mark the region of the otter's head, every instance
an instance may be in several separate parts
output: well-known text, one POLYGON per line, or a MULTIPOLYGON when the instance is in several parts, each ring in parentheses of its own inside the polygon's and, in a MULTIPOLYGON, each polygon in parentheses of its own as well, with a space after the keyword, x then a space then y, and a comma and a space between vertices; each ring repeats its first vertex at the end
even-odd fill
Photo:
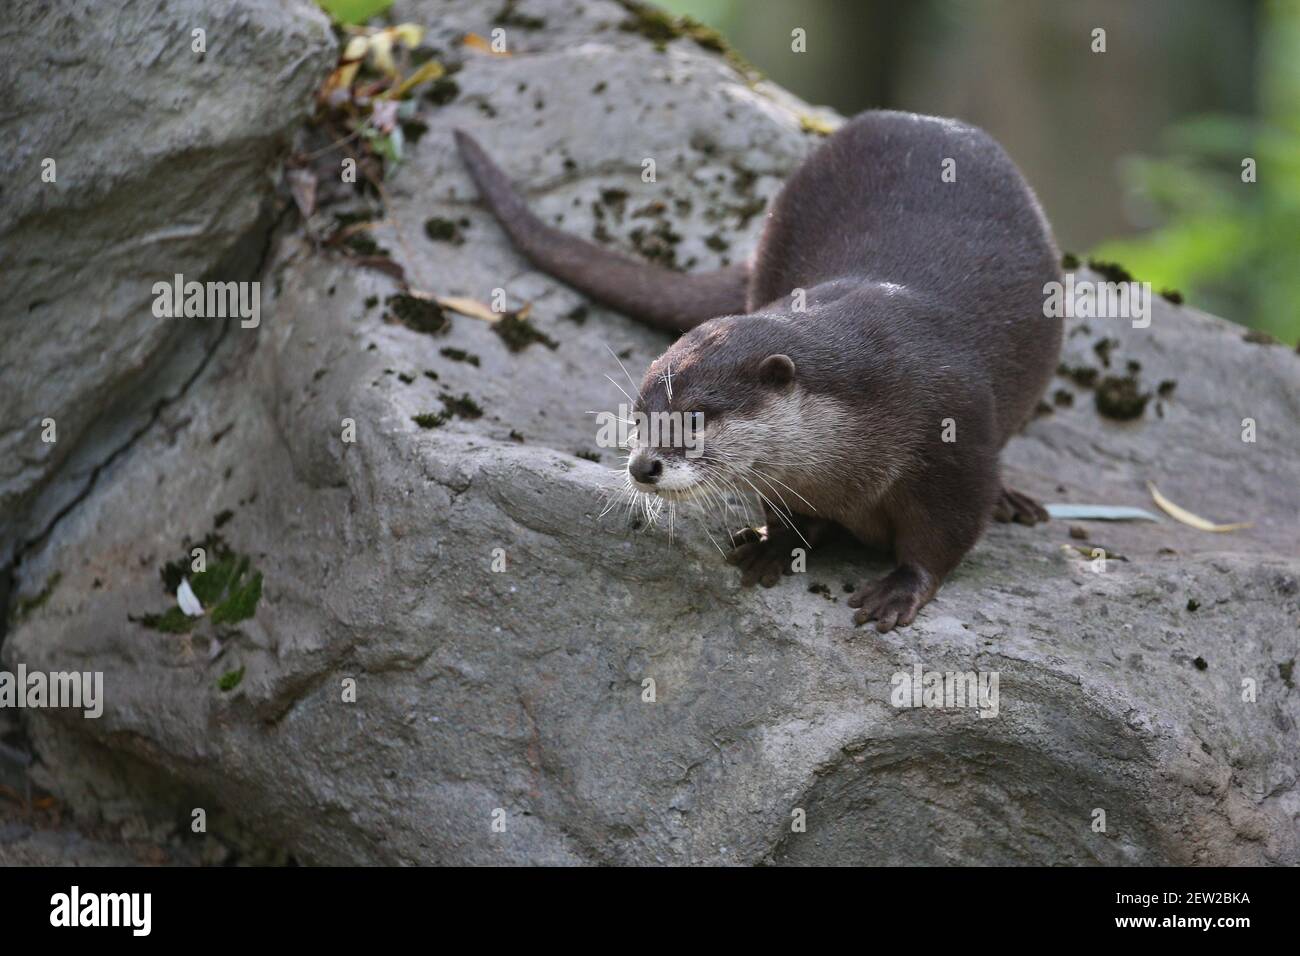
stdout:
POLYGON ((752 475, 754 468, 786 467, 795 462, 809 427, 802 420, 809 405, 792 352, 797 354, 796 335, 789 321, 780 317, 750 316, 716 318, 686 333, 650 366, 642 383, 636 409, 637 430, 630 443, 627 470, 635 488, 671 500, 683 500, 745 483, 739 476, 752 475))

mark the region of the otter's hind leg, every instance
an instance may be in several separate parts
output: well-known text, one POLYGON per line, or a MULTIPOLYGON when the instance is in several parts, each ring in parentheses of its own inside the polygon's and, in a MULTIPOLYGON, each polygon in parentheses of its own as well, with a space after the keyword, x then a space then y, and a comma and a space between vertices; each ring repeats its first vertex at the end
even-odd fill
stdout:
POLYGON ((458 129, 454 134, 460 153, 484 200, 519 251, 540 269, 604 304, 654 327, 682 333, 714 317, 746 313, 749 270, 747 262, 709 273, 685 274, 639 262, 546 224, 534 214, 506 176, 472 137, 458 129))

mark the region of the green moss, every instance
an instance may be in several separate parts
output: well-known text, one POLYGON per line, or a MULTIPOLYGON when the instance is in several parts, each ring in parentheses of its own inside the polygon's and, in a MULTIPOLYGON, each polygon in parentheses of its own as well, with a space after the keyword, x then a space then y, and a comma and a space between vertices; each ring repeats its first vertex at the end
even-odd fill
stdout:
POLYGON ((632 17, 620 24, 620 29, 625 32, 637 33, 653 43, 658 50, 663 51, 669 42, 679 38, 689 38, 705 49, 715 52, 727 54, 732 53, 726 41, 718 31, 688 16, 676 17, 667 12, 636 0, 622 0, 622 4, 632 17))
POLYGON ((1109 368, 1111 364, 1111 354, 1114 348, 1120 345, 1119 340, 1112 338, 1103 338, 1095 343, 1093 349, 1100 359, 1104 367, 1109 368))
POLYGON ((738 216, 738 228, 744 229, 755 216, 760 215, 765 211, 767 204, 763 198, 756 198, 740 206, 728 207, 738 216))
MULTIPOLYGON (((164 563, 159 571, 166 592, 174 596, 183 578, 188 578, 191 590, 206 612, 205 616, 214 626, 223 627, 253 617, 262 594, 262 573, 253 568, 249 557, 235 553, 215 531, 210 533, 197 545, 187 545, 185 552, 180 558, 164 563), (205 553, 205 566, 203 571, 192 572, 193 547, 202 547, 205 553)), ((145 627, 165 633, 187 633, 203 621, 205 617, 190 617, 174 604, 161 613, 151 613, 129 618, 145 627)))
POLYGON ((504 7, 494 16, 492 22, 497 25, 508 27, 512 26, 527 30, 541 30, 547 25, 544 18, 529 15, 519 12, 517 8, 520 0, 506 0, 504 7))
POLYGON ((1064 271, 1075 271, 1080 265, 1080 260, 1078 256, 1072 253, 1067 252, 1062 255, 1061 266, 1064 271))
POLYGON ((606 188, 601 191, 600 196, 600 201, 606 205, 621 208, 625 204, 629 195, 626 190, 619 188, 606 188))
POLYGON ((466 393, 454 398, 450 393, 445 393, 440 397, 443 402, 446 415, 470 419, 476 419, 482 417, 483 409, 466 393))
POLYGON ((1122 266, 1117 263, 1094 259, 1088 259, 1088 267, 1103 276, 1107 280, 1118 283, 1134 282, 1133 276, 1122 266))
POLYGON ((1246 332, 1243 336, 1243 340, 1249 343, 1265 345, 1276 345, 1281 344, 1279 340, 1269 333, 1261 330, 1255 330, 1253 329, 1246 332))
POLYGON ((449 76, 443 76, 429 84, 424 95, 425 99, 435 106, 443 106, 453 101, 460 94, 460 88, 457 82, 449 76))
POLYGON ((517 313, 511 312, 506 314, 492 326, 493 330, 504 342, 511 352, 519 352, 535 342, 539 342, 552 350, 558 349, 558 342, 536 328, 526 319, 520 317, 517 313))
POLYGON ((10 619, 12 623, 16 623, 24 619, 34 611, 45 605, 61 580, 61 572, 55 571, 47 580, 39 592, 29 598, 19 599, 15 604, 11 613, 10 619))
POLYGON ((218 679, 217 686, 220 691, 224 693, 231 692, 239 686, 245 674, 245 668, 241 666, 238 670, 225 673, 218 679))
POLYGON ((1077 385, 1084 388, 1092 388, 1096 385, 1100 372, 1095 368, 1087 366, 1076 366, 1072 367, 1062 363, 1057 370, 1057 374, 1069 378, 1077 385))
POLYGON ((430 429, 440 427, 455 417, 474 419, 482 417, 483 409, 467 392, 457 397, 448 392, 443 392, 440 397, 444 407, 442 412, 429 412, 412 416, 412 420, 423 429, 430 429))
POLYGON ((429 128, 428 124, 419 120, 412 119, 401 123, 401 127, 405 140, 411 144, 416 144, 429 128))
POLYGON ((450 321, 443 309, 435 301, 400 293, 389 296, 384 302, 396 319, 415 331, 430 334, 436 334, 444 332, 450 327, 450 321))
POLYGON ((586 305, 580 304, 565 314, 563 317, 579 325, 584 324, 589 315, 589 309, 586 305))
POLYGON ((657 223, 649 230, 641 228, 633 229, 628 235, 638 253, 648 260, 670 268, 677 268, 676 247, 682 240, 682 236, 674 232, 669 223, 665 220, 657 223))
POLYGON ((441 413, 423 413, 412 416, 412 420, 422 429, 430 429, 439 427, 444 424, 451 416, 442 411, 441 413))
POLYGON ((230 582, 227 596, 211 612, 210 617, 214 625, 224 625, 233 624, 253 617, 262 594, 262 573, 254 571, 249 575, 250 566, 248 559, 243 558, 235 575, 230 582))
POLYGON ((177 605, 160 614, 147 614, 137 617, 128 616, 129 620, 138 623, 149 629, 171 634, 186 633, 193 629, 203 618, 187 616, 177 605))
POLYGON ((389 256, 388 250, 378 245, 366 231, 362 230, 351 234, 344 240, 344 244, 353 251, 362 256, 380 256, 385 257, 389 256))
POLYGON ((454 361, 463 362, 474 366, 479 367, 481 363, 480 357, 467 351, 455 348, 448 347, 440 350, 440 354, 444 357, 454 361))
POLYGON ((1142 392, 1136 378, 1132 376, 1108 376, 1099 383, 1095 396, 1096 406, 1099 413, 1106 417, 1117 420, 1132 420, 1141 417, 1147 404, 1152 397, 1150 393, 1142 392))
POLYGON ((440 217, 434 217, 427 220, 424 225, 424 230, 427 237, 433 241, 447 242, 457 246, 462 245, 465 240, 461 230, 469 225, 466 218, 456 221, 440 217))

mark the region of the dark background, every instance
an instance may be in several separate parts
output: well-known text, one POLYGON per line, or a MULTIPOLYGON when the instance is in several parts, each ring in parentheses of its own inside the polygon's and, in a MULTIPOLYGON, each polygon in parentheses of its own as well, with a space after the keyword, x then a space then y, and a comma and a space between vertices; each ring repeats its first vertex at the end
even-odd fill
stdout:
POLYGON ((799 0, 667 0, 661 5, 714 26, 767 77, 810 102, 851 114, 870 108, 893 108, 959 118, 985 128, 1007 148, 1041 197, 1063 249, 1117 261, 1157 288, 1179 288, 1191 304, 1295 342, 1300 332, 1300 0, 799 0), (1257 160, 1258 182, 1241 183, 1241 161, 1247 156, 1257 160), (791 29, 807 31, 807 53, 791 52, 791 29), (1106 29, 1106 53, 1092 52, 1092 30, 1106 29))

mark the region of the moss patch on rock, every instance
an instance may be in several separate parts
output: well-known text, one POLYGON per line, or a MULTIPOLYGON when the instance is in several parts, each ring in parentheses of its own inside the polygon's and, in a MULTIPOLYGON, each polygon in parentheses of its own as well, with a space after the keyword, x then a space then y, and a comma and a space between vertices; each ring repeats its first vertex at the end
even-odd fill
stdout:
POLYGON ((415 331, 427 334, 437 334, 447 331, 450 326, 450 321, 442 307, 433 301, 412 295, 399 293, 386 298, 385 303, 393 318, 415 331))
POLYGON ((537 341, 553 351, 558 347, 558 342, 532 325, 528 320, 513 312, 506 314, 492 326, 493 330, 503 341, 511 352, 519 352, 537 341))
POLYGON ((164 633, 188 633, 206 619, 215 627, 227 628, 254 616, 262 594, 263 574, 254 568, 250 557, 236 552, 214 531, 196 545, 187 546, 182 558, 164 563, 159 571, 166 592, 174 597, 183 579, 188 579, 191 589, 205 611, 203 616, 189 616, 176 604, 159 613, 146 613, 129 619, 151 629, 164 633), (203 570, 193 571, 194 558, 192 552, 196 546, 205 552, 203 570))

